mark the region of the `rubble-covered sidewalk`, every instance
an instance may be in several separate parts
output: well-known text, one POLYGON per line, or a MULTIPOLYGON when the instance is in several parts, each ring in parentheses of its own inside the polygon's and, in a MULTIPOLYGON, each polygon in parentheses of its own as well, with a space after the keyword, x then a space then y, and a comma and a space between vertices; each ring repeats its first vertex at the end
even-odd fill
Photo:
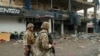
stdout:
MULTIPOLYGON (((72 40, 65 39, 67 40, 59 41, 58 41, 55 47, 56 49, 56 56, 99 56, 100 54, 100 43, 99 45, 100 42, 96 41, 86 40, 80 40, 70 39, 72 40)), ((22 41, 16 41, 18 42, 12 41, 10 42, 6 42, 0 43, 0 56, 24 56, 23 51, 24 53, 23 49, 23 46, 22 41)))

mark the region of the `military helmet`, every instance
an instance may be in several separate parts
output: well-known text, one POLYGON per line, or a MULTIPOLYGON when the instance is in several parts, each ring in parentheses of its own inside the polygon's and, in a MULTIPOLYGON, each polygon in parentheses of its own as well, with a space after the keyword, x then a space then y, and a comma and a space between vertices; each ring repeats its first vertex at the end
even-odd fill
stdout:
POLYGON ((49 22, 43 22, 43 25, 42 23, 41 28, 48 29, 49 29, 49 22))
POLYGON ((34 27, 34 24, 30 23, 27 25, 27 28, 34 27))

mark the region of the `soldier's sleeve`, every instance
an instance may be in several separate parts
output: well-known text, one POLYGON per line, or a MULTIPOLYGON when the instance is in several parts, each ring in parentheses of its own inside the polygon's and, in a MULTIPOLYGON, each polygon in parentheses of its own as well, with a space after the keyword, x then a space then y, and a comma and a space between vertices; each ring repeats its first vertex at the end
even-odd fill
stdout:
POLYGON ((33 33, 32 34, 31 41, 32 43, 30 44, 34 44, 35 42, 35 37, 33 33))
POLYGON ((28 36, 29 35, 25 33, 23 36, 23 45, 28 45, 27 40, 28 36))
POLYGON ((46 33, 42 33, 41 37, 42 39, 42 47, 46 49, 52 48, 51 47, 49 43, 48 36, 46 33))

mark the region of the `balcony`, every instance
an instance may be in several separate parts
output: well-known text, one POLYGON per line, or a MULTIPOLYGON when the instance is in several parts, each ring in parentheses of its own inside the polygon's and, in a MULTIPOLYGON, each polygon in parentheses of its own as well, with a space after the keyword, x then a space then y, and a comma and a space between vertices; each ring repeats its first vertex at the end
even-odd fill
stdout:
POLYGON ((2 6, 13 7, 22 8, 23 6, 23 0, 10 0, 12 1, 8 0, 2 0, 2 2, 0 2, 0 6, 2 6))
POLYGON ((10 6, 14 7, 23 8, 24 2, 24 0, 15 0, 13 1, 12 1, 10 6))
POLYGON ((94 7, 95 5, 96 4, 92 2, 88 2, 87 0, 75 0, 74 2, 74 6, 73 7, 77 10, 83 9, 86 8, 94 7))
POLYGON ((0 2, 0 6, 9 6, 9 1, 7 0, 2 0, 4 1, 0 2))
MULTIPOLYGON (((87 2, 87 0, 74 0, 74 5, 73 5, 73 8, 75 8, 76 10, 79 10, 85 8, 93 7, 94 6, 94 3, 87 2)), ((11 1, 11 5, 9 0, 3 0, 2 2, 0 2, 0 4, 1 6, 12 6, 12 7, 19 7, 19 8, 22 8, 24 4, 24 2, 25 0, 13 0, 11 1)), ((68 9, 68 2, 69 0, 53 0, 53 6, 56 6, 61 8, 65 8, 68 9)), ((32 2, 30 3, 35 4, 35 5, 40 3, 40 4, 43 4, 45 6, 45 5, 48 5, 47 7, 49 6, 49 8, 52 8, 50 6, 51 5, 51 1, 50 0, 39 0, 37 1, 37 0, 32 0, 32 2), (49 5, 48 4, 49 4, 49 5)))
POLYGON ((31 9, 31 10, 28 11, 24 9, 24 16, 27 17, 37 18, 44 17, 54 18, 53 13, 52 13, 48 11, 36 10, 31 9))
MULTIPOLYGON (((92 2, 88 2, 87 0, 73 0, 74 2, 73 1, 73 6, 72 7, 76 10, 80 10, 86 8, 94 7, 96 5, 92 2)), ((68 9, 69 7, 69 0, 53 0, 52 5, 53 3, 53 7, 55 7, 55 6, 59 8, 57 9, 68 9)), ((35 0, 31 0, 34 1, 32 3, 33 5, 37 5, 37 7, 40 6, 42 6, 42 5, 39 4, 43 4, 43 6, 44 7, 48 5, 50 9, 51 7, 51 0, 37 0, 39 1, 35 0)))
POLYGON ((67 13, 54 11, 49 11, 37 10, 32 10, 32 9, 28 11, 27 10, 23 10, 26 12, 23 13, 25 17, 38 18, 49 18, 57 20, 66 20, 68 17, 67 13))

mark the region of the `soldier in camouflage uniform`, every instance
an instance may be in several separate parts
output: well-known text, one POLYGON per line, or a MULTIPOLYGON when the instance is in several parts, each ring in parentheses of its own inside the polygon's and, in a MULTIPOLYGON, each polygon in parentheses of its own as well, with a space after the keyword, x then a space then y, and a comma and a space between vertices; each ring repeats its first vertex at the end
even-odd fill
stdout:
POLYGON ((48 34, 49 24, 48 22, 43 22, 42 27, 41 25, 42 30, 40 31, 39 35, 36 40, 36 45, 39 50, 39 52, 37 56, 50 56, 50 48, 53 47, 53 44, 49 44, 48 34))
POLYGON ((33 48, 32 47, 34 44, 34 40, 33 29, 34 25, 31 23, 30 22, 27 26, 27 30, 25 32, 23 36, 23 41, 25 53, 24 52, 25 56, 30 56, 30 55, 34 56, 33 52, 33 48))

